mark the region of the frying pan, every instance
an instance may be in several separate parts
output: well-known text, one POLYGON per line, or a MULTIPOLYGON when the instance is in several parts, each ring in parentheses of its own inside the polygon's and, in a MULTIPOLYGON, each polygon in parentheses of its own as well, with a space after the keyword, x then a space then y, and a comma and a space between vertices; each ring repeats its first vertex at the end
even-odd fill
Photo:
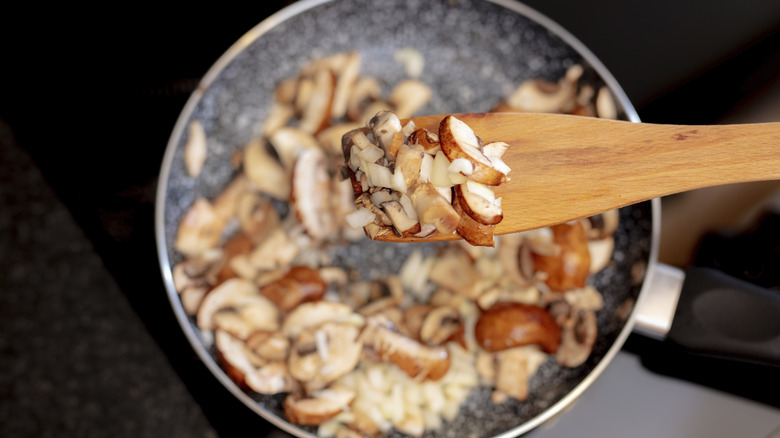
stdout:
MULTIPOLYGON (((247 406, 278 427, 296 436, 315 436, 316 430, 287 423, 282 412, 283 395, 265 396, 243 391, 221 369, 208 338, 185 312, 172 282, 172 267, 183 258, 172 248, 176 232, 182 216, 197 197, 215 198, 235 173, 230 158, 260 132, 262 121, 268 116, 277 82, 292 76, 309 60, 342 51, 357 50, 363 55, 362 74, 379 78, 387 87, 405 78, 404 69, 392 59, 396 50, 412 46, 425 56, 425 68, 421 80, 433 88, 435 96, 419 114, 435 114, 488 111, 522 81, 531 78, 559 79, 573 63, 586 68, 581 82, 595 87, 608 86, 613 93, 621 119, 639 122, 636 112, 616 81, 592 53, 564 29, 532 9, 510 0, 305 0, 284 8, 249 31, 213 65, 185 106, 173 130, 162 165, 157 197, 156 228, 160 264, 173 310, 194 349, 216 378, 247 406), (208 158, 198 178, 188 177, 183 162, 183 149, 190 120, 201 121, 209 142, 208 158)), ((466 402, 456 420, 425 436, 514 436, 527 432, 563 410, 602 372, 630 333, 634 317, 620 318, 617 311, 622 304, 640 302, 650 282, 646 280, 656 268, 660 201, 653 200, 620 209, 620 226, 615 235, 615 249, 610 266, 590 280, 604 296, 604 309, 598 313, 599 337, 587 362, 570 370, 548 360, 530 380, 530 397, 524 402, 491 403, 489 389, 475 390, 466 402)), ((366 276, 375 275, 376 266, 383 266, 387 274, 397 272, 411 246, 383 244, 367 240, 333 249, 335 264, 351 267, 366 276)))

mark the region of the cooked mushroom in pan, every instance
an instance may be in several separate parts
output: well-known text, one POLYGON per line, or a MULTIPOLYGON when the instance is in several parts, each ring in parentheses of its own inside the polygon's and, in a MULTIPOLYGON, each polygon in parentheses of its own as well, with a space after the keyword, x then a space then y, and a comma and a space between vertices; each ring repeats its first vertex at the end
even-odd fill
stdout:
MULTIPOLYGON (((212 344, 222 368, 243 390, 263 394, 286 394, 282 408, 289 422, 316 427, 319 436, 364 437, 395 429, 416 437, 453 419, 473 388, 490 386, 495 403, 526 400, 530 392, 528 381, 544 362, 575 368, 587 360, 597 335, 596 316, 602 306, 601 294, 589 284, 589 276, 611 263, 612 239, 618 220, 617 211, 545 229, 494 237, 490 230, 502 218, 500 204, 490 189, 506 179, 509 170, 500 158, 507 146, 503 143, 484 144, 456 117, 446 117, 439 132, 420 130, 399 121, 425 106, 431 90, 414 77, 399 84, 383 99, 379 80, 360 75, 360 53, 352 52, 315 60, 277 87, 274 106, 261 134, 245 146, 240 172, 215 199, 197 199, 183 218, 174 243, 183 260, 173 267, 173 279, 184 309, 212 344), (469 240, 447 243, 430 256, 413 249, 397 274, 365 279, 330 260, 325 248, 387 233, 426 235, 435 232, 461 234, 469 240)), ((609 98, 577 87, 580 69, 572 67, 558 83, 524 82, 498 109, 614 114, 609 98)), ((194 178, 207 155, 208 137, 193 123, 186 165, 194 178)), ((406 51, 400 59, 418 59, 406 51)), ((419 75, 420 63, 409 69, 419 75)))

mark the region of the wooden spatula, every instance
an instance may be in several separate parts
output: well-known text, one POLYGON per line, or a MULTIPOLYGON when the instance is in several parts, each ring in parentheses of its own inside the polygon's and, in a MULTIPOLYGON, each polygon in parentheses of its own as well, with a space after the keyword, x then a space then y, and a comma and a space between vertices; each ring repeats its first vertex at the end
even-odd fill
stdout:
MULTIPOLYGON (((496 196, 502 197, 503 219, 495 228, 495 234, 505 234, 553 225, 661 196, 709 186, 752 181, 780 179, 780 123, 694 126, 635 123, 566 115, 518 113, 489 113, 485 114, 455 114, 457 118, 465 122, 484 142, 503 141, 512 145, 502 158, 511 169, 508 181, 495 188, 496 196)), ((391 233, 376 240, 403 242, 459 239, 458 235, 435 234, 427 238, 399 237, 391 233)), ((436 133, 443 115, 412 118, 418 128, 426 128, 436 133)))

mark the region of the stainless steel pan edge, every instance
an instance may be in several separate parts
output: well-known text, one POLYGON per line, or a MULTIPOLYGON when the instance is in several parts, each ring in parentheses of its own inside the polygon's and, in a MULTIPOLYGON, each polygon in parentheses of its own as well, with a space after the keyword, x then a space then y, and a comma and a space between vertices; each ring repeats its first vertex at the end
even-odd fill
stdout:
MULTIPOLYGON (((315 435, 292 425, 260 406, 228 377, 205 348, 200 334, 192 326, 181 304, 173 283, 171 267, 172 261, 166 248, 165 211, 164 207, 167 199, 168 183, 176 149, 185 130, 186 125, 196 106, 203 96, 203 90, 207 89, 229 63, 251 43, 279 24, 295 16, 332 0, 304 0, 286 7, 260 23, 241 38, 221 56, 200 82, 198 89, 189 99, 174 127, 162 164, 156 198, 155 229, 161 271, 173 310, 194 350, 218 380, 233 394, 247 406, 272 424, 293 435, 314 437, 315 435)), ((612 90, 616 99, 630 121, 639 123, 639 117, 622 89, 603 64, 576 38, 552 20, 525 5, 510 0, 487 0, 525 16, 547 28, 581 54, 612 90)), ((517 436, 535 428, 560 412, 580 395, 607 367, 612 358, 616 355, 632 330, 635 311, 631 316, 606 354, 593 370, 569 393, 541 414, 520 425, 496 436, 503 437, 517 436)), ((652 202, 652 225, 653 233, 647 269, 648 274, 656 269, 660 224, 660 201, 656 198, 652 202)), ((640 308, 651 285, 645 280, 635 306, 640 308)))

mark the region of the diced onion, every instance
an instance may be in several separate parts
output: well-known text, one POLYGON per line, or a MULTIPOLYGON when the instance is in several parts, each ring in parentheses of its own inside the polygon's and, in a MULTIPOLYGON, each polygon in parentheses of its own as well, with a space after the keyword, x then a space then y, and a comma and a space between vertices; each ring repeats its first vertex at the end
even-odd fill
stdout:
POLYGON ((359 207, 358 209, 346 215, 345 214, 345 219, 349 226, 355 229, 360 229, 364 227, 370 223, 376 221, 376 215, 365 207, 359 207))

